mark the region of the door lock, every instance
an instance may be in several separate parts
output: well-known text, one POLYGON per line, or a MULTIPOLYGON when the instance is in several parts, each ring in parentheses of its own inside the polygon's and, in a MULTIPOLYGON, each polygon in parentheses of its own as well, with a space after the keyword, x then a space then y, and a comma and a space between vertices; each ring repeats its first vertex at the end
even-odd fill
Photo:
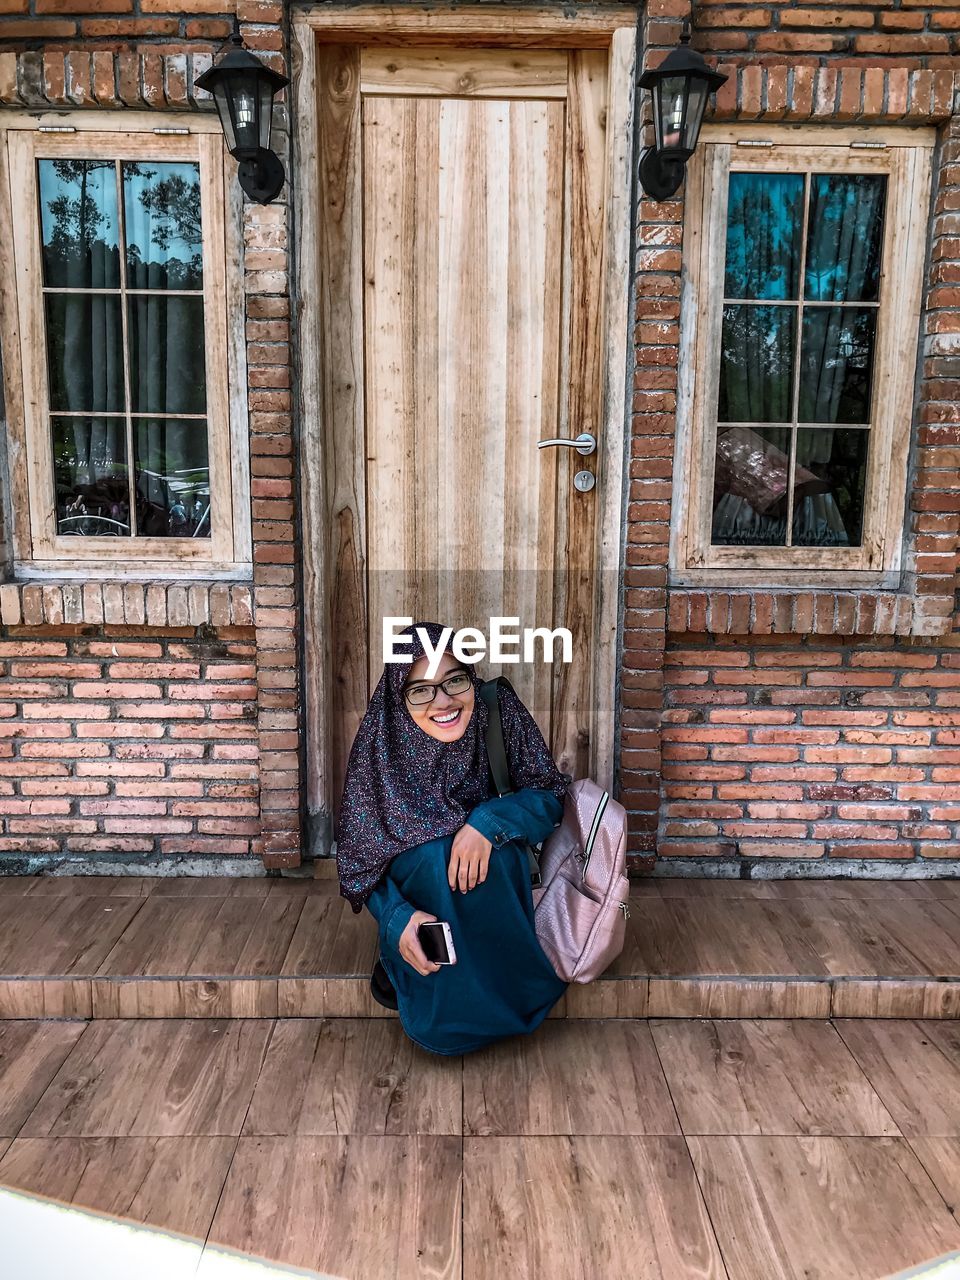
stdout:
POLYGON ((590 471, 582 470, 575 474, 573 483, 576 489, 581 492, 589 492, 595 487, 596 481, 594 474, 590 471))
POLYGON ((545 440, 538 442, 538 449, 555 446, 562 446, 575 448, 578 453, 585 456, 595 452, 597 445, 596 439, 591 433, 583 432, 574 439, 558 438, 545 440))

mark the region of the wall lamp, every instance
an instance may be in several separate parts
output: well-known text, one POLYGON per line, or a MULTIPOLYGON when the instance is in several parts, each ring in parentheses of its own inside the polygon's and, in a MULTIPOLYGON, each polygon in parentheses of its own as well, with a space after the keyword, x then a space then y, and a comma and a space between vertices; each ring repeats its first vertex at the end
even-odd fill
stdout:
POLYGON ((265 205, 277 197, 285 182, 283 163, 270 147, 274 95, 288 83, 288 78, 269 68, 243 46, 239 21, 235 18, 233 35, 221 51, 215 64, 195 80, 195 85, 213 96, 229 152, 239 162, 238 179, 241 187, 253 201, 265 205))
POLYGON ((642 151, 639 167, 640 182, 645 193, 654 200, 665 200, 677 191, 683 180, 686 162, 695 150, 708 97, 729 78, 710 68, 700 54, 689 47, 691 35, 689 23, 684 22, 679 46, 671 51, 659 66, 644 73, 638 81, 639 86, 650 90, 652 99, 655 145, 642 151))

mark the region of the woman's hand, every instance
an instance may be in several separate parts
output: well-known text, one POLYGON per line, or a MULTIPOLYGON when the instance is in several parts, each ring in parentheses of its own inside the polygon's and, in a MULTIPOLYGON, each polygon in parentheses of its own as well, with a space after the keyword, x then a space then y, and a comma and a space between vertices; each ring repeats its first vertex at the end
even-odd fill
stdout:
POLYGON ((415 911, 401 934, 398 945, 401 957, 420 974, 426 976, 439 970, 440 965, 428 959, 424 952, 417 933, 420 923, 437 921, 436 916, 423 911, 415 911))
POLYGON ((471 825, 465 824, 456 834, 454 838, 448 868, 448 882, 452 891, 458 888, 464 893, 486 879, 492 847, 492 843, 471 825))

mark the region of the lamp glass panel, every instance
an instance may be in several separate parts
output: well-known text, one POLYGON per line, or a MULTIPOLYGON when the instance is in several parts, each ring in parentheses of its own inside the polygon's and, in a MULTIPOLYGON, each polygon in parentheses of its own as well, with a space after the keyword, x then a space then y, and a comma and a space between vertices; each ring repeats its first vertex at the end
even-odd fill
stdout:
POLYGON ((657 146, 659 150, 674 150, 683 148, 683 130, 689 80, 686 76, 668 76, 658 82, 659 98, 655 103, 656 115, 657 146))
POLYGON ((699 77, 691 77, 689 81, 689 88, 686 117, 684 124, 682 144, 685 150, 691 153, 695 150, 702 122, 708 95, 708 86, 706 81, 699 77))
POLYGON ((257 76, 246 72, 230 73, 226 81, 226 86, 232 123, 233 146, 228 136, 228 149, 238 158, 251 158, 260 145, 259 105, 257 76))
POLYGON ((274 91, 271 84, 265 76, 259 80, 258 88, 259 92, 259 146, 264 149, 270 149, 274 91))
POLYGON ((214 99, 228 151, 233 154, 236 144, 236 138, 228 83, 222 79, 215 86, 213 90, 214 99))

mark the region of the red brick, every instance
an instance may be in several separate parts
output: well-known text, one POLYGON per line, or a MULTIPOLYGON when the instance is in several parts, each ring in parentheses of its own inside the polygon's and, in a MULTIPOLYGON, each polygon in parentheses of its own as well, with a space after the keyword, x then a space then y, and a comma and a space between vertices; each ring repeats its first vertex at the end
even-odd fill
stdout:
MULTIPOLYGON (((81 32, 83 36, 94 38, 123 38, 143 36, 161 36, 176 35, 179 25, 177 18, 161 19, 98 19, 84 19, 81 23, 81 32)), ((96 8, 92 7, 89 12, 98 12, 96 8)), ((90 0, 92 6, 95 0, 90 0)))
POLYGON ((820 6, 815 8, 782 8, 779 13, 779 20, 781 27, 810 27, 814 29, 821 29, 830 27, 849 28, 868 28, 873 26, 875 14, 865 9, 839 8, 820 6))
POLYGON ((36 39, 40 40, 73 36, 76 31, 76 22, 45 18, 4 22, 0 31, 5 40, 36 39))

